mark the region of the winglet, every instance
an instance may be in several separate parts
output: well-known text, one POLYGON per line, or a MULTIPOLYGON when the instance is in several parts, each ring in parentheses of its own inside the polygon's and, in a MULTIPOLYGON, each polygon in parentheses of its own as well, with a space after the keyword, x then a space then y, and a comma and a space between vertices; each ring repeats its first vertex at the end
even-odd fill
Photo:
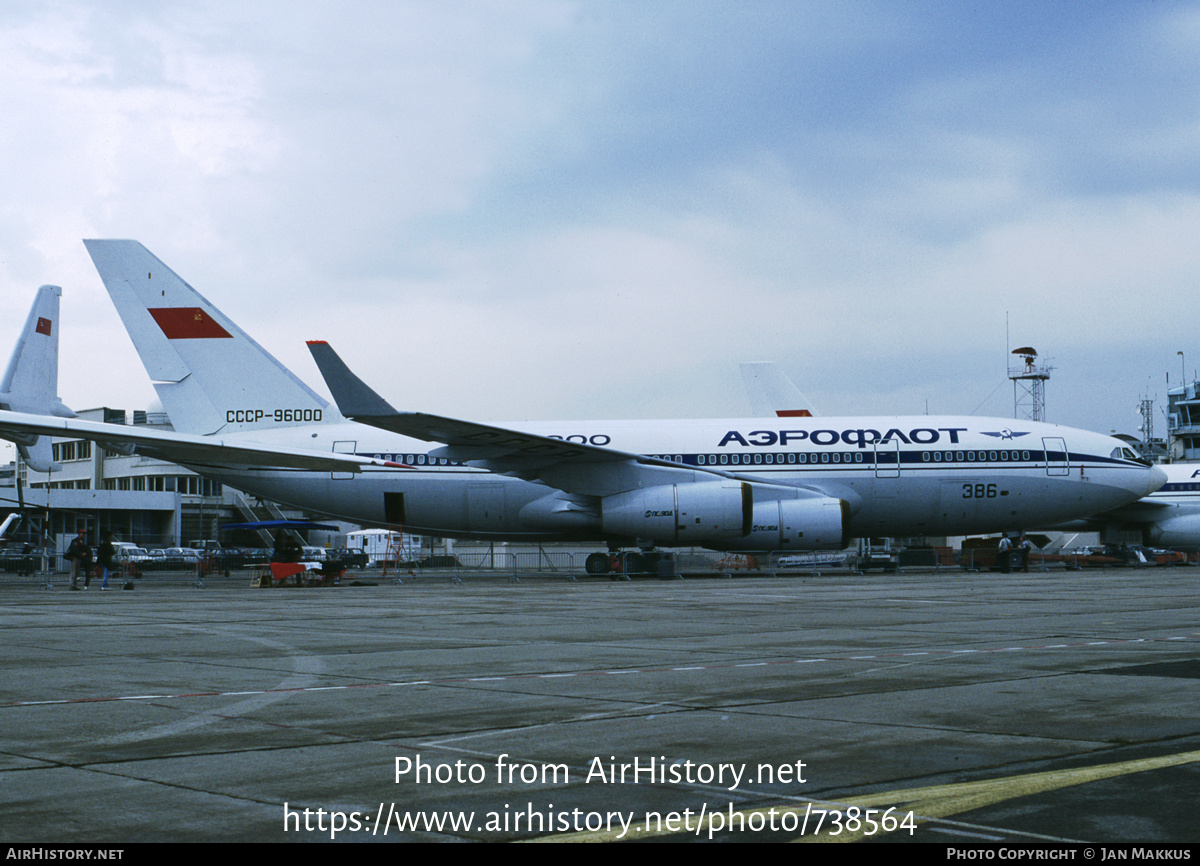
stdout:
POLYGON ((396 410, 352 372, 326 341, 308 341, 307 345, 342 415, 349 418, 375 417, 399 414, 396 410))

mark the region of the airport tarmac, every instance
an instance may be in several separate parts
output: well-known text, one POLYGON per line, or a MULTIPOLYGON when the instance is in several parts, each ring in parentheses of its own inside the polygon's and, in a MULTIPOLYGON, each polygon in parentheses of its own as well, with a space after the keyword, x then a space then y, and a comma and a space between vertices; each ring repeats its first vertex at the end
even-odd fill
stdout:
POLYGON ((526 839, 819 840, 971 842, 1197 842, 1200 834, 1195 795, 1200 782, 1200 569, 1148 568, 1002 575, 962 573, 635 581, 467 578, 327 589, 252 590, 242 583, 210 581, 207 589, 147 580, 131 592, 0 585, 0 841, 11 842, 522 840, 526 839))

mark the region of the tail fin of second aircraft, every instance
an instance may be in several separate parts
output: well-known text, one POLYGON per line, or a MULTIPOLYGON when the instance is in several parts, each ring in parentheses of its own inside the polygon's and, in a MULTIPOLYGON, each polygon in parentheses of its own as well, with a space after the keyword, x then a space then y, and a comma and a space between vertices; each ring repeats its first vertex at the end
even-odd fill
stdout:
POLYGON ((176 431, 206 435, 221 429, 243 430, 341 421, 340 413, 289 371, 215 307, 136 240, 85 240, 84 242, 176 431))
POLYGON ((810 417, 816 414, 811 403, 774 363, 745 363, 740 365, 743 378, 751 404, 756 415, 787 417, 810 417))
MULTIPOLYGON (((58 396, 58 362, 60 287, 45 285, 40 287, 0 384, 0 409, 61 417, 75 417, 58 396)), ((46 436, 23 436, 15 434, 3 434, 14 441, 27 464, 36 471, 46 472, 54 468, 50 438, 46 436)))

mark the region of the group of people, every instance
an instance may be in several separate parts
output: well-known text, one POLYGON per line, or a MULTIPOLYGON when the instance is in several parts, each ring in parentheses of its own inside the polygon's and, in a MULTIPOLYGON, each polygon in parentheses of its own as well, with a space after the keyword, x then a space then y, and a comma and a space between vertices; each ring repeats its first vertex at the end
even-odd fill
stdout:
POLYGON ((1002 536, 998 544, 997 563, 1000 567, 1001 572, 1006 574, 1011 572, 1014 566, 1027 574, 1029 570, 1029 557, 1032 550, 1032 543, 1023 535, 1019 535, 1015 547, 1013 541, 1006 536, 1002 536))
POLYGON ((104 534, 93 562, 93 551, 86 538, 86 529, 80 528, 76 536, 70 544, 64 556, 71 564, 71 590, 87 590, 94 570, 98 571, 102 579, 100 589, 107 590, 110 576, 118 567, 115 558, 114 534, 110 531, 104 534), (80 581, 81 575, 83 579, 81 586, 80 581))

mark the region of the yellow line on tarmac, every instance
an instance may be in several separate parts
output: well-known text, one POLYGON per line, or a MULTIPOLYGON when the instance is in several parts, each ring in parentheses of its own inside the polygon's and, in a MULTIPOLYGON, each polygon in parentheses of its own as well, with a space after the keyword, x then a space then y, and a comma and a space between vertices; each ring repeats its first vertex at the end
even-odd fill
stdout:
MULTIPOLYGON (((995 779, 875 793, 834 803, 813 801, 815 809, 839 810, 843 813, 852 806, 862 809, 885 807, 874 817, 877 822, 888 807, 897 807, 889 817, 899 820, 912 810, 916 824, 964 813, 1008 800, 1120 776, 1177 766, 1200 761, 1200 750, 1177 754, 1094 766, 1041 772, 995 779)), ((853 842, 884 835, 881 826, 872 832, 865 826, 852 833, 844 829, 837 836, 828 834, 834 827, 826 820, 819 835, 810 834, 792 841, 853 842)), ((574 833, 543 837, 528 841, 561 842, 616 841, 620 830, 574 833)), ((697 835, 695 824, 687 830, 646 829, 644 815, 642 821, 635 821, 621 841, 672 835, 697 835)), ((810 807, 806 806, 775 806, 741 810, 733 813, 744 826, 750 826, 752 816, 766 816, 770 810, 777 816, 788 814, 801 815, 810 807)), ((723 823, 713 831, 721 833, 730 815, 727 808, 707 817, 698 834, 706 839, 716 817, 723 823)), ((811 830, 816 816, 810 816, 809 823, 811 830)))
MULTIPOLYGON (((886 804, 902 804, 917 815, 917 824, 929 819, 945 818, 1008 800, 1115 777, 1164 768, 1200 761, 1200 751, 1093 766, 1043 772, 982 781, 880 793, 855 799, 853 804, 867 807, 886 804)), ((861 831, 855 835, 843 834, 837 837, 826 837, 823 841, 857 841, 867 836, 861 831)))

